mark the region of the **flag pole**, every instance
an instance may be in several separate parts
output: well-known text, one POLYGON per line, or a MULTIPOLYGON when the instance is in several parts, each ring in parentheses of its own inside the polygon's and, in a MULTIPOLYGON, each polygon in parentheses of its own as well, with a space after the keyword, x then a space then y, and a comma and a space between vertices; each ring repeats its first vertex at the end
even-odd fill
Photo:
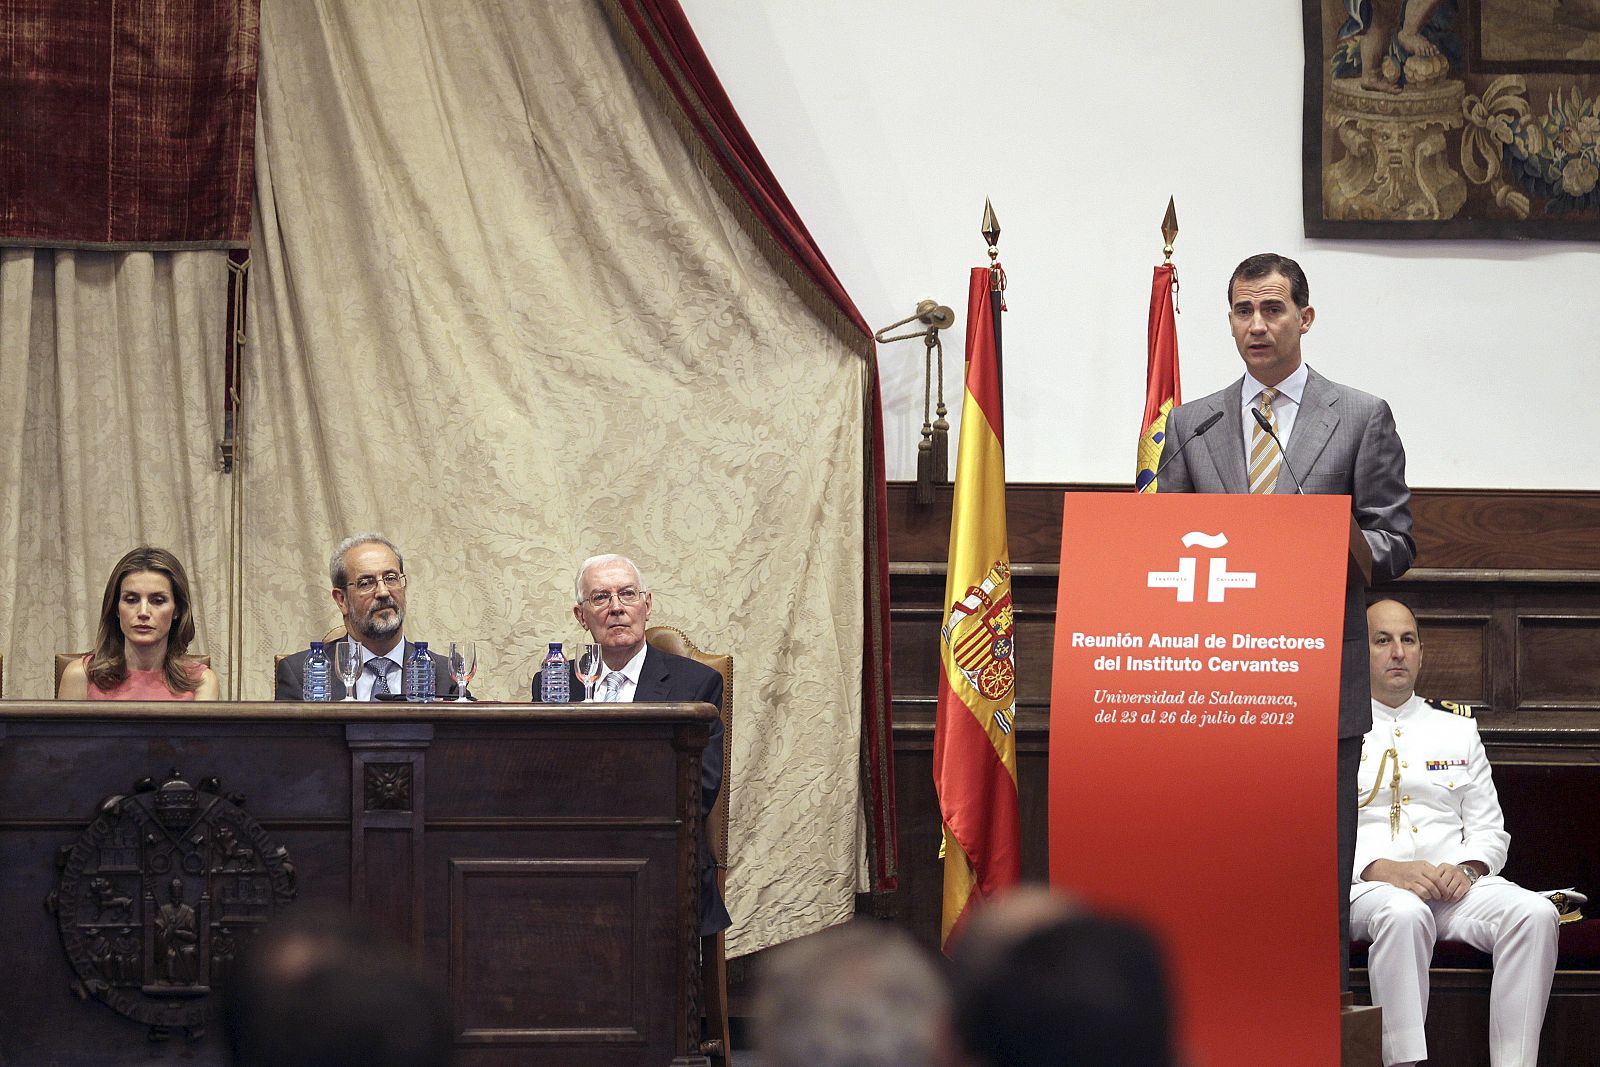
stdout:
POLYGON ((1169 203, 1161 226, 1161 230, 1164 240, 1164 264, 1171 264, 1175 238, 1179 232, 1175 207, 1175 199, 1169 195, 1169 203))
POLYGON ((1136 457, 1135 492, 1159 491, 1159 486, 1153 485, 1165 437, 1165 426, 1169 412, 1181 403, 1181 393, 1175 321, 1178 280, 1172 258, 1178 226, 1174 199, 1170 197, 1162 224, 1164 263, 1155 267, 1150 299, 1147 340, 1147 390, 1136 457))
POLYGON ((987 244, 987 252, 990 262, 990 297, 994 355, 996 375, 999 384, 1000 404, 1003 409, 1003 393, 1002 322, 1000 313, 1005 309, 1003 293, 1005 286, 1005 273, 998 260, 999 253, 998 246, 1001 230, 990 199, 986 196, 983 219, 980 232, 987 244))
POLYGON ((987 199, 981 232, 988 243, 990 264, 970 270, 966 341, 965 384, 953 491, 945 600, 941 606, 939 691, 934 740, 934 782, 940 805, 943 882, 941 945, 948 949, 952 937, 984 899, 1020 879, 1020 833, 1015 746, 1014 622, 1005 505, 1004 432, 999 340, 1005 276, 998 259, 999 224, 987 199))

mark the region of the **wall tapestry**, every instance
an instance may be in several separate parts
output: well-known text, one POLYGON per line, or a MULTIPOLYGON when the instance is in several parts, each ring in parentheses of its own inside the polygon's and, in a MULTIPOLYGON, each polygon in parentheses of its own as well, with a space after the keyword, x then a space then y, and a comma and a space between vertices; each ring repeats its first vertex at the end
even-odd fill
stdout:
POLYGON ((1302 0, 1306 43, 1303 198, 1307 236, 1345 238, 1495 238, 1600 239, 1600 0, 1302 0))

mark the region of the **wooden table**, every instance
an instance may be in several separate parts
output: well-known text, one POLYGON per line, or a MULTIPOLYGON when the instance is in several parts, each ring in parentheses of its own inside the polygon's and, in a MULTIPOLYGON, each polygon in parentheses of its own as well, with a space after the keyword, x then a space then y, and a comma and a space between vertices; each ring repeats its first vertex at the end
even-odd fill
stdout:
POLYGON ((460 1065, 697 1065, 700 992, 697 926, 700 755, 716 710, 705 704, 610 704, 604 711, 496 704, 103 703, 0 701, 0 1063, 85 1067, 148 1062, 152 1054, 199 1067, 227 1062, 215 1029, 204 1019, 237 945, 280 909, 311 901, 345 902, 415 949, 448 990, 460 1065), (175 909, 191 908, 199 944, 166 951, 175 909))

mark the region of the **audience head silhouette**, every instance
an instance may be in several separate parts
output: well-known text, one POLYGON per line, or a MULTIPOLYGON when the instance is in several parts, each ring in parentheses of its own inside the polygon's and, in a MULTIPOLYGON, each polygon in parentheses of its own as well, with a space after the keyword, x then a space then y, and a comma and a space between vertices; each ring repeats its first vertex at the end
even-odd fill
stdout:
POLYGON ((1081 910, 1067 900, 1038 887, 1020 889, 998 898, 977 914, 956 943, 952 958, 955 997, 954 1026, 973 1067, 1167 1067, 1174 1063, 1168 994, 1161 954, 1152 938, 1134 923, 1081 910))
POLYGON ((223 1021, 233 1062, 242 1067, 443 1067, 450 1062, 453 1036, 442 991, 436 988, 411 954, 344 915, 329 911, 310 910, 283 916, 247 946, 223 994, 223 1021))
POLYGON ((762 1067, 893 1067, 955 1065, 948 1025, 949 996, 945 981, 933 958, 900 929, 869 920, 858 920, 791 942, 775 950, 759 977, 756 1005, 756 1042, 762 1067))

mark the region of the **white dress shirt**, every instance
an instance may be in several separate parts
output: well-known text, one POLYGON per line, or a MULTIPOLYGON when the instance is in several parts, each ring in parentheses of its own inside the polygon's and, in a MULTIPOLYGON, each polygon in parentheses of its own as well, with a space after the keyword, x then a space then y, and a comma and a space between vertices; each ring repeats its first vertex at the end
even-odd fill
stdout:
POLYGON ((608 678, 613 675, 620 675, 623 680, 616 695, 610 702, 633 702, 637 691, 639 678, 642 672, 642 666, 648 645, 643 645, 623 667, 614 671, 607 667, 595 684, 595 701, 604 700, 602 695, 608 678))
MULTIPOLYGON (((403 659, 407 643, 402 635, 401 640, 390 650, 381 654, 381 658, 389 659, 390 664, 385 673, 390 693, 404 693, 403 668, 403 659)), ((372 701, 376 675, 367 668, 367 663, 373 659, 380 658, 380 654, 373 652, 358 642, 357 646, 361 654, 361 671, 357 678, 355 689, 355 695, 358 701, 372 701)))
MULTIPOLYGON (((1289 448, 1290 438, 1309 374, 1307 365, 1302 361, 1295 371, 1276 386, 1278 393, 1272 404, 1273 417, 1278 437, 1285 451, 1289 448)), ((1242 384, 1240 416, 1242 420, 1246 465, 1248 470, 1252 439, 1257 430, 1257 425, 1251 411, 1257 404, 1264 386, 1246 371, 1242 384)))

